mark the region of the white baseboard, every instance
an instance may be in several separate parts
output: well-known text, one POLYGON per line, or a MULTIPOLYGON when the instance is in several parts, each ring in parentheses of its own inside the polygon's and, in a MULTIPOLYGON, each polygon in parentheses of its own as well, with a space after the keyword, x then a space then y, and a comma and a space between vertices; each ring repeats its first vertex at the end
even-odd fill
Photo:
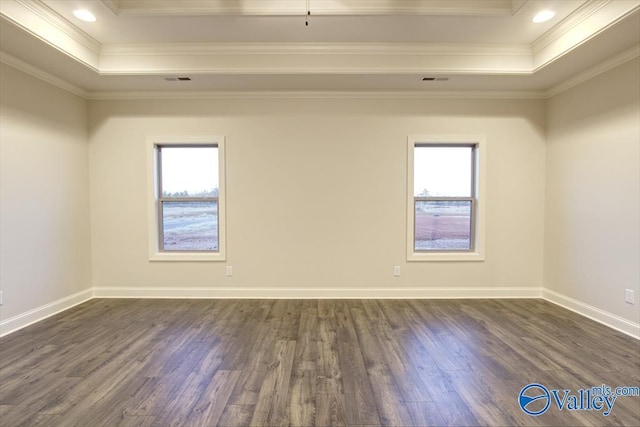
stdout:
POLYGON ((605 325, 611 328, 640 340, 640 324, 627 320, 616 315, 600 309, 551 290, 543 289, 543 298, 548 301, 605 325))
POLYGON ((425 299, 498 298, 542 298, 542 288, 518 288, 514 287, 494 288, 475 288, 471 287, 457 288, 350 288, 343 287, 337 288, 322 287, 312 288, 234 287, 214 288, 194 287, 97 287, 93 289, 95 298, 198 298, 259 299, 412 299, 425 299))
POLYGON ((77 305, 85 302, 93 298, 93 289, 88 289, 57 300, 4 320, 0 321, 0 337, 9 334, 32 324, 69 309, 77 305))
POLYGON ((94 298, 134 298, 185 299, 189 298, 200 299, 417 299, 485 299, 516 298, 542 298, 640 340, 640 325, 613 314, 550 290, 536 287, 502 287, 480 288, 471 287, 443 288, 336 288, 322 287, 314 288, 234 287, 215 288, 195 287, 96 287, 66 297, 5 320, 0 321, 0 337, 20 329, 94 298))

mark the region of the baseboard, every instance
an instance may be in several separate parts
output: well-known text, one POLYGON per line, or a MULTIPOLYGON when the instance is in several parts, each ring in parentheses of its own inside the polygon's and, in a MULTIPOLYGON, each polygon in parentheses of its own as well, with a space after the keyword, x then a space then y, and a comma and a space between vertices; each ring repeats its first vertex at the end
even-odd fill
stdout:
POLYGON ((40 321, 85 302, 93 298, 93 289, 88 289, 57 300, 4 320, 0 321, 0 337, 9 334, 32 324, 40 321))
POLYGON ((533 287, 502 287, 480 288, 471 287, 421 288, 374 288, 342 287, 294 288, 240 287, 236 288, 174 287, 98 287, 85 290, 10 318, 0 321, 0 337, 18 330, 94 298, 134 298, 185 299, 189 298, 200 299, 329 299, 460 299, 541 298, 577 313, 640 340, 640 325, 613 314, 548 289, 533 287))
POLYGON ((616 315, 595 307, 559 293, 547 289, 543 289, 543 299, 579 314, 618 331, 640 340, 640 324, 627 320, 616 315))
POLYGON ((375 288, 335 287, 299 288, 235 287, 214 288, 194 287, 97 287, 93 289, 95 298, 218 298, 241 299, 412 299, 429 299, 494 298, 542 298, 542 288, 521 287, 477 288, 470 287, 450 288, 375 288))

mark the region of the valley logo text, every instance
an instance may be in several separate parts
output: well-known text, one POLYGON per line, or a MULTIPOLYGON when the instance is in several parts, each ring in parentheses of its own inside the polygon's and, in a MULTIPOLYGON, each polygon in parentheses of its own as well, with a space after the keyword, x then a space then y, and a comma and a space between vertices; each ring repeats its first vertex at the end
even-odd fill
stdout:
POLYGON ((603 416, 608 416, 612 411, 617 398, 623 396, 640 396, 640 387, 623 387, 621 386, 613 388, 604 384, 601 386, 593 387, 586 389, 580 389, 574 393, 570 390, 558 390, 554 389, 550 390, 540 384, 532 383, 527 385, 520 391, 518 401, 521 408, 526 414, 533 416, 538 416, 543 414, 548 410, 552 403, 556 405, 559 410, 578 411, 601 411, 603 416))

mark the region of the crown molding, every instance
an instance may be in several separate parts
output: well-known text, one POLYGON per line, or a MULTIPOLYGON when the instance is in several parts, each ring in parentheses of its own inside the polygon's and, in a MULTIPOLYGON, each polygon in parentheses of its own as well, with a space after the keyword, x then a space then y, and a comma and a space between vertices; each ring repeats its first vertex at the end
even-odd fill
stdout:
POLYGON ((403 74, 416 74, 426 73, 514 75, 531 73, 531 49, 525 45, 496 46, 490 45, 447 44, 435 45, 431 44, 321 43, 251 43, 223 44, 165 44, 109 45, 102 47, 100 73, 104 75, 171 74, 181 73, 186 74, 224 73, 229 74, 296 74, 378 74, 382 73, 403 74))
POLYGON ((521 56, 530 56, 533 52, 528 44, 497 45, 493 44, 456 44, 446 43, 438 44, 416 43, 167 43, 163 44, 151 43, 144 44, 114 44, 104 45, 100 52, 102 56, 141 56, 190 54, 197 55, 226 54, 245 54, 249 55, 260 54, 336 54, 349 55, 360 54, 415 55, 433 54, 454 56, 461 55, 485 56, 498 55, 521 56))
POLYGON ((550 98, 608 71, 636 58, 640 57, 640 44, 618 54, 611 58, 569 79, 562 83, 551 88, 544 93, 544 98, 550 98))
POLYGON ((114 15, 118 15, 119 13, 119 8, 118 6, 119 0, 100 0, 100 2, 106 6, 114 15))
POLYGON ((640 56, 640 45, 637 45, 578 75, 546 91, 418 91, 263 91, 235 91, 231 92, 215 91, 87 91, 62 79, 29 64, 5 52, 0 52, 0 62, 10 66, 78 96, 90 100, 142 100, 165 99, 548 99, 614 68, 640 56))
MULTIPOLYGON (((310 8, 312 15, 378 15, 387 14, 492 16, 504 16, 512 13, 513 5, 511 0, 431 0, 427 1, 417 0, 343 0, 339 1, 327 0, 310 0, 310 8)), ((175 15, 206 16, 217 15, 268 16, 304 15, 306 11, 306 3, 300 0, 277 0, 267 2, 263 0, 245 0, 241 2, 233 0, 220 0, 216 1, 206 0, 118 0, 117 6, 119 14, 140 16, 175 15)))
POLYGON ((554 27, 549 31, 532 43, 531 47, 533 54, 533 67, 532 72, 538 71, 573 51, 573 50, 606 31, 640 10, 640 2, 634 1, 590 0, 573 14, 554 27))
POLYGON ((512 0, 512 6, 511 15, 515 15, 522 10, 527 4, 531 2, 531 0, 512 0))
MULTIPOLYGON (((102 45, 57 14, 39 0, 2 0, 0 4, 0 11, 5 19, 102 75, 243 74, 392 74, 501 75, 531 75, 570 52, 576 47, 640 9, 640 3, 631 1, 590 0, 569 17, 562 21, 532 44, 492 45, 486 44, 362 43, 270 43, 154 44, 102 45)), ((263 0, 232 1, 188 0, 100 0, 117 14, 134 7, 171 9, 179 5, 186 10, 213 8, 235 10, 239 8, 292 7, 298 0, 283 0, 271 2, 266 7, 263 0)), ((426 2, 419 0, 399 0, 394 3, 393 10, 417 10, 447 7, 454 9, 475 4, 482 8, 497 7, 516 14, 532 0, 437 0, 426 2)), ((333 0, 316 0, 323 7, 341 7, 351 11, 369 8, 382 8, 388 13, 390 7, 387 0, 346 0, 340 3, 333 0)))
POLYGON ((561 21, 531 43, 531 49, 534 54, 539 52, 544 48, 553 42, 566 35, 571 30, 582 23, 611 2, 611 0, 589 0, 577 9, 570 15, 561 21))
POLYGON ((154 91, 140 92, 124 91, 122 92, 90 92, 87 98, 91 100, 132 100, 185 99, 544 99, 544 91, 435 91, 431 92, 421 91, 293 91, 235 91, 231 92, 217 91, 154 91))
MULTIPOLYGON (((531 75, 640 10, 640 1, 589 0, 579 9, 531 44, 493 45, 487 44, 363 43, 240 43, 102 45, 48 7, 40 0, 0 0, 0 21, 16 27, 41 40, 100 75, 166 75, 243 74, 247 75, 270 74, 392 74, 403 75, 432 73, 442 75, 531 75)), ((293 98, 354 98, 544 98, 553 96, 637 56, 636 47, 545 91, 497 91, 453 92, 449 91, 399 92, 324 92, 214 92, 89 92, 3 52, 1 61, 77 95, 90 99, 226 98, 262 98, 266 97, 293 98)), ((453 9, 474 3, 488 9, 490 5, 514 14, 526 7, 532 0, 437 0, 426 2, 419 0, 398 0, 393 6, 397 11, 416 10, 431 13, 445 4, 453 9)), ((197 6, 235 10, 241 2, 225 0, 99 0, 118 15, 131 6, 168 8, 183 5, 188 11, 197 6)), ((350 11, 380 8, 389 13, 388 0, 365 1, 361 0, 316 0, 329 8, 339 3, 350 11)), ((265 7, 263 0, 249 0, 241 3, 250 8, 265 7)), ((276 0, 273 7, 290 7, 299 0, 276 0)))
POLYGON ((82 98, 89 98, 89 92, 67 81, 53 75, 41 69, 31 65, 5 52, 0 51, 0 62, 39 79, 82 98))
POLYGON ((39 1, 17 0, 2 0, 0 8, 2 15, 5 15, 5 7, 13 3, 30 12, 49 26, 56 31, 61 33, 79 43, 94 53, 99 54, 102 46, 101 43, 59 15, 45 4, 39 1))
POLYGON ((98 71, 101 44, 97 41, 58 15, 45 5, 39 1, 13 0, 1 0, 0 5, 0 19, 14 25, 27 33, 86 66, 94 71, 98 71))

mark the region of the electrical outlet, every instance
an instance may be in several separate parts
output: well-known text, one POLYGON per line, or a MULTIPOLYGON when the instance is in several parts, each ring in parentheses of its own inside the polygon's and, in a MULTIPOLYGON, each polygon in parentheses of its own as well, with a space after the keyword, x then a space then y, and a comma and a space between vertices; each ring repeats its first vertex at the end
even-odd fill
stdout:
POLYGON ((634 290, 629 289, 625 289, 625 302, 631 304, 635 304, 635 299, 634 290))
POLYGON ((233 275, 233 267, 231 266, 226 266, 226 276, 228 277, 232 277, 233 275))
POLYGON ((3 291, 0 291, 0 305, 3 305, 3 291))
POLYGON ((395 277, 399 277, 400 275, 400 266, 394 266, 393 274, 395 277))

